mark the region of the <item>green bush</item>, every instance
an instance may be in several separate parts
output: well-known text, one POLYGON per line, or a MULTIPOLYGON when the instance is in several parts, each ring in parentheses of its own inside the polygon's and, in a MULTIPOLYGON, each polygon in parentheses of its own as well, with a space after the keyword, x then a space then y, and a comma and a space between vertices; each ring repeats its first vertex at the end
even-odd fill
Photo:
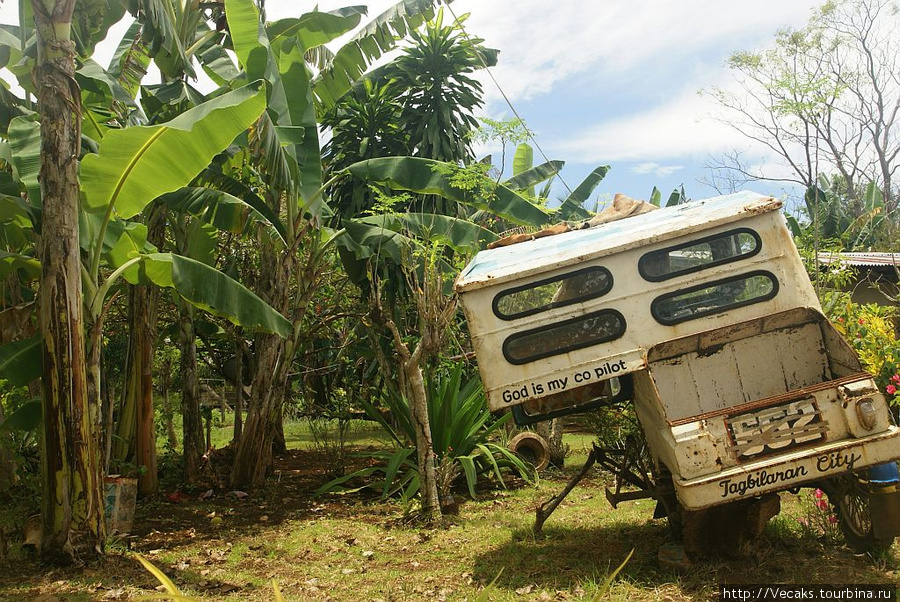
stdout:
MULTIPOLYGON (((505 488, 501 468, 510 468, 530 483, 534 477, 533 468, 506 448, 491 441, 491 436, 511 418, 508 414, 495 421, 487 408, 482 385, 478 377, 463 381, 463 367, 459 365, 447 372, 438 372, 436 376, 426 379, 428 410, 439 484, 446 491, 460 473, 464 476, 469 493, 474 499, 476 483, 481 476, 492 475, 505 488)), ((363 486, 380 489, 383 499, 399 493, 409 500, 419 491, 419 480, 413 425, 408 402, 400 396, 390 395, 382 399, 390 414, 390 419, 384 417, 372 403, 362 402, 368 417, 379 423, 395 444, 395 449, 367 452, 363 455, 377 461, 378 465, 368 467, 329 482, 317 490, 317 494, 333 491, 358 478, 378 476, 376 480, 363 486)))
POLYGON ((900 342, 897 338, 895 327, 897 308, 871 304, 859 304, 851 302, 849 293, 834 293, 835 299, 828 307, 829 317, 834 325, 854 348, 859 356, 864 369, 873 375, 880 389, 885 392, 892 406, 896 408, 900 403, 897 394, 900 389, 900 342))

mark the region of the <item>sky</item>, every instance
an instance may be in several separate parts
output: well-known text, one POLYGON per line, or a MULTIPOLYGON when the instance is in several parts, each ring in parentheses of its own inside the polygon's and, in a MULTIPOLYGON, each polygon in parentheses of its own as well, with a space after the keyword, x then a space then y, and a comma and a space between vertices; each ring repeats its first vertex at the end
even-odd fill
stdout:
MULTIPOLYGON (((734 85, 724 61, 735 51, 762 49, 772 44, 776 30, 785 27, 801 28, 822 0, 756 0, 752 2, 727 2, 720 0, 610 0, 587 2, 580 0, 456 0, 450 5, 457 15, 470 14, 464 25, 470 35, 484 39, 485 45, 500 50, 498 65, 491 70, 497 85, 484 73, 479 75, 485 90, 485 105, 478 115, 500 120, 515 116, 500 89, 525 121, 547 158, 567 162, 552 194, 557 197, 576 187, 597 165, 609 165, 613 168, 595 191, 592 202, 607 202, 617 191, 645 200, 656 185, 665 195, 683 185, 688 196, 697 200, 718 194, 701 180, 709 174, 703 163, 727 150, 740 150, 760 165, 775 166, 776 158, 768 156, 715 117, 717 109, 699 90, 734 85)), ((267 0, 266 6, 269 21, 308 11, 317 3, 292 0, 267 0)), ((0 23, 16 23, 15 1, 0 3, 0 23)), ((393 0, 356 1, 367 4, 372 18, 394 4, 393 0)), ((319 0, 319 10, 329 10, 355 3, 351 0, 319 0)), ((752 188, 765 193, 782 195, 780 187, 755 183, 752 188)), ((478 154, 499 155, 499 145, 478 146, 478 154)), ((121 35, 121 27, 109 36, 121 35)))

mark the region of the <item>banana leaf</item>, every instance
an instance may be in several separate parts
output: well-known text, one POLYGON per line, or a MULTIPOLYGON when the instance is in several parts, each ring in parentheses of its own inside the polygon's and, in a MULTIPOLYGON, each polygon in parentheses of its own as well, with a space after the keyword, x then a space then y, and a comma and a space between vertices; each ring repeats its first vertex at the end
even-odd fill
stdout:
POLYGON ((472 191, 459 188, 452 185, 448 176, 434 169, 441 163, 432 160, 413 157, 388 157, 365 160, 351 165, 344 171, 361 180, 385 184, 396 190, 401 190, 424 194, 434 194, 483 211, 491 213, 517 224, 537 226, 547 223, 551 218, 548 214, 525 198, 503 185, 495 185, 489 198, 482 198, 472 191))
POLYGON ((504 182, 504 185, 513 190, 520 191, 525 191, 531 196, 533 196, 534 186, 539 183, 543 182, 557 175, 564 165, 564 161, 553 160, 555 161, 549 161, 521 172, 504 182))
POLYGON ((33 338, 15 341, 0 346, 0 376, 14 386, 25 386, 41 376, 42 366, 42 338, 38 336, 33 338))
POLYGON ((109 132, 103 140, 99 153, 86 156, 82 162, 80 176, 84 198, 83 206, 89 211, 105 211, 112 206, 119 217, 127 219, 137 214, 156 197, 187 185, 220 152, 255 121, 264 110, 265 97, 258 83, 225 94, 189 110, 167 123, 153 126, 137 126, 109 132))
POLYGON ((173 209, 193 215, 223 231, 234 233, 244 233, 251 225, 261 225, 283 241, 286 237, 283 226, 271 209, 256 196, 251 195, 241 198, 217 189, 201 187, 186 187, 163 195, 157 200, 173 209))
POLYGON ((313 81, 313 87, 319 109, 322 113, 331 108, 361 77, 373 62, 395 47, 400 39, 435 15, 435 7, 438 3, 434 0, 403 0, 378 16, 361 29, 337 51, 328 65, 322 69, 313 81))
POLYGON ((590 217, 590 212, 583 208, 583 203, 588 200, 589 196, 610 170, 610 165, 596 167, 582 182, 563 202, 558 211, 559 218, 566 220, 573 219, 586 219, 590 217))
POLYGON ((223 273, 201 262, 185 257, 168 253, 155 253, 141 256, 140 260, 125 270, 124 277, 130 284, 151 284, 176 290, 186 301, 207 312, 226 319, 237 325, 253 330, 271 333, 286 337, 293 333, 293 324, 251 291, 223 273))
POLYGON ((267 29, 268 37, 273 44, 282 39, 291 37, 296 38, 304 50, 309 50, 326 44, 357 27, 361 19, 367 12, 367 8, 363 6, 350 6, 333 11, 325 12, 314 11, 304 14, 298 18, 285 18, 268 25, 267 29))
POLYGON ((31 205, 40 206, 41 202, 40 184, 38 178, 40 167, 40 151, 41 145, 40 124, 31 118, 24 116, 14 118, 11 122, 9 128, 9 140, 14 176, 25 186, 31 205))
POLYGON ((26 402, 6 417, 0 424, 0 434, 4 431, 18 431, 27 432, 34 431, 40 426, 42 417, 42 401, 39 397, 26 402))

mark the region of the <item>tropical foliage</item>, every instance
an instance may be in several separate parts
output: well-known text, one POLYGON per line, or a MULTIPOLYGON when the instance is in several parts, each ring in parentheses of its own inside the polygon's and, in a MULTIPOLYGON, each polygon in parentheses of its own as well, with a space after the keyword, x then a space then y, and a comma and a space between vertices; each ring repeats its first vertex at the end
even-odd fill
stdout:
MULTIPOLYGON (((274 453, 283 443, 282 420, 302 406, 332 411, 338 402, 353 409, 383 403, 397 415, 390 431, 402 451, 385 459, 387 489, 413 491, 419 476, 434 470, 447 488, 461 475, 473 496, 479 478, 492 474, 500 485, 504 466, 530 479, 528 468, 496 442, 500 424, 486 412, 479 384, 442 360, 451 342, 465 338, 450 285, 467 258, 511 227, 537 229, 554 220, 587 218, 586 206, 610 167, 601 165, 562 199, 551 199, 551 186, 564 162, 533 163, 533 149, 514 131, 494 123, 494 135, 518 144, 509 175, 472 155, 483 91, 474 73, 497 62, 497 54, 438 9, 438 0, 403 0, 377 16, 356 5, 267 22, 263 3, 241 0, 196 3, 179 0, 75 1, 71 43, 57 44, 71 77, 56 83, 59 94, 42 96, 31 74, 44 74, 35 44, 54 32, 32 8, 71 4, 72 0, 20 1, 21 26, 0 26, 0 66, 12 72, 16 85, 0 88, 0 428, 7 443, 0 452, 0 490, 10 482, 3 474, 32 469, 38 440, 50 446, 46 452, 91 449, 58 470, 84 472, 69 489, 78 499, 47 501, 45 527, 61 546, 67 536, 53 512, 88 509, 102 550, 101 505, 78 497, 116 467, 141 465, 141 493, 157 492, 156 434, 165 429, 169 448, 181 448, 180 466, 187 486, 199 478, 206 446, 201 399, 212 380, 231 383, 238 399, 229 485, 248 488, 264 484, 274 453), (83 404, 38 384, 44 360, 63 350, 77 351, 58 366, 84 389, 83 404), (106 65, 91 58, 94 48, 122 18, 133 19, 106 65), (67 203, 63 208, 44 170, 65 162, 67 203), (46 150, 60 117, 72 148, 62 153, 46 150), (408 430, 419 401, 434 426, 416 434, 408 430), (38 301, 69 301, 45 322, 38 301), (49 324, 71 326, 73 343, 62 343, 49 324), (68 260, 65 278, 55 276, 57 259, 68 260), (53 294, 53 277, 65 282, 67 294, 53 294), (181 441, 174 435, 174 414, 181 414, 181 441), (145 76, 153 67, 161 76, 154 84, 145 76), (214 83, 197 84, 201 72, 214 83)), ((43 468, 44 485, 51 487, 54 469, 43 468)))
MULTIPOLYGON (((439 371, 427 381, 428 414, 431 426, 432 443, 438 466, 443 473, 438 479, 444 483, 442 495, 446 497, 457 477, 462 476, 470 496, 475 497, 479 476, 492 475, 500 485, 506 487, 501 470, 508 467, 527 482, 535 478, 533 468, 494 439, 512 414, 494 420, 488 410, 482 385, 477 377, 466 377, 464 366, 458 365, 447 371, 439 371)), ((419 489, 420 479, 415 461, 415 435, 408 401, 401 394, 386 395, 380 400, 389 411, 390 418, 386 418, 373 403, 364 403, 363 407, 370 419, 379 423, 395 444, 394 451, 378 451, 366 455, 379 463, 375 466, 368 467, 331 481, 317 490, 319 494, 336 490, 363 477, 379 476, 377 480, 367 482, 363 487, 375 489, 384 498, 398 494, 411 499, 419 489)))

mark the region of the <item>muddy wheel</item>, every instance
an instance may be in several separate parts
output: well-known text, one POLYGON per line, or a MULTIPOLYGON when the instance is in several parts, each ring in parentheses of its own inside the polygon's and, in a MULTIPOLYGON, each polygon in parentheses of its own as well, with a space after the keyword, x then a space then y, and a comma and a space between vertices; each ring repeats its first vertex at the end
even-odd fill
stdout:
POLYGON ((653 497, 658 501, 653 518, 657 519, 666 518, 670 535, 674 541, 679 542, 683 540, 682 508, 675 493, 673 480, 670 472, 663 464, 653 476, 653 497))
POLYGON ((685 550, 691 558, 722 556, 734 558, 748 558, 757 557, 767 549, 768 543, 764 536, 765 524, 780 511, 780 499, 777 494, 771 493, 758 498, 739 500, 722 505, 700 510, 688 510, 682 507, 679 512, 681 520, 683 543, 685 550))
POLYGON ((893 544, 893 538, 876 537, 872 524, 869 501, 869 493, 864 484, 854 475, 846 475, 829 480, 823 487, 833 508, 843 535, 848 546, 857 552, 875 554, 885 551, 893 544))

